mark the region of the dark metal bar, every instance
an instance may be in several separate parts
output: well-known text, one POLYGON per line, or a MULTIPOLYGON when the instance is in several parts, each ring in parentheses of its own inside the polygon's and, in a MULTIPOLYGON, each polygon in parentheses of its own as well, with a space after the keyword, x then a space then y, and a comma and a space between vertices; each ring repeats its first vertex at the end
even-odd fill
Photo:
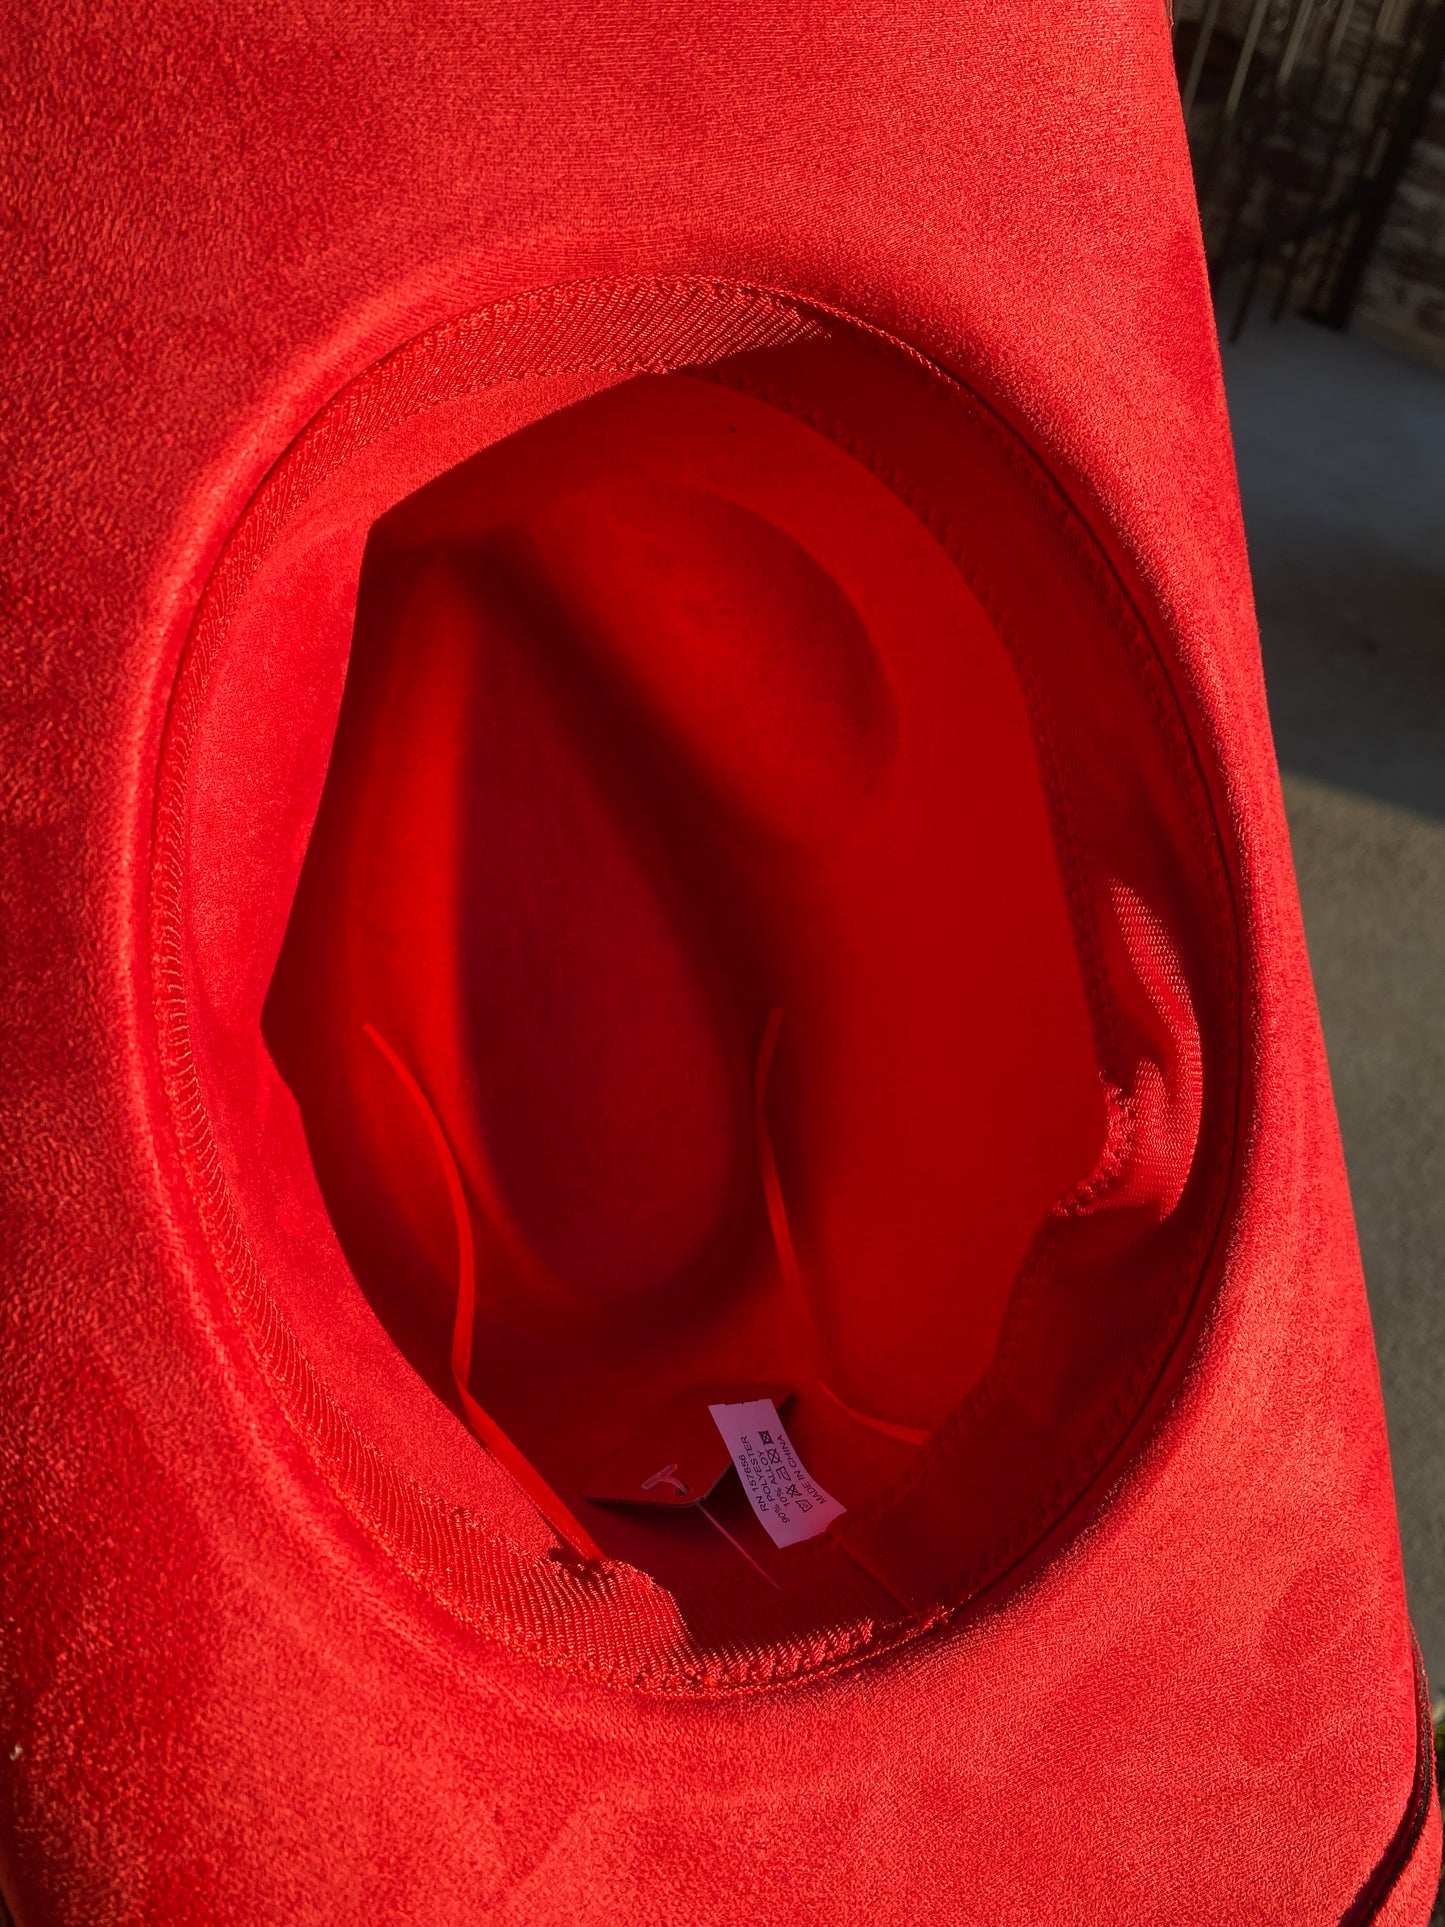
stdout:
POLYGON ((1272 316, 1298 304, 1339 327, 1348 317, 1445 61, 1445 0, 1376 0, 1366 13, 1364 0, 1194 0, 1193 44, 1179 26, 1175 48, 1213 286, 1226 274, 1243 271, 1229 333, 1237 336, 1267 280, 1273 282, 1272 316))
MULTIPOLYGON (((1257 181, 1257 163, 1275 131, 1281 90, 1277 70, 1268 83, 1268 101, 1261 103, 1241 158, 1239 184, 1223 234, 1217 246, 1210 280, 1216 285, 1225 270, 1252 191, 1257 181)), ((1263 261, 1257 261, 1246 289, 1246 295, 1231 332, 1231 338, 1236 338, 1263 267, 1263 261)), ((1246 70, 1245 56, 1250 50, 1247 40, 1236 71, 1236 84, 1242 71, 1246 70)), ((1299 0, 1294 23, 1312 4, 1312 0, 1299 0)), ((1252 29, 1261 16, 1258 6, 1251 21, 1252 29)))
MULTIPOLYGON (((1354 110, 1374 52, 1374 23, 1365 32, 1342 110, 1334 122, 1328 147, 1317 178, 1315 191, 1307 217, 1313 224, 1299 236, 1271 317, 1278 320, 1287 303, 1303 259, 1304 244, 1313 234, 1334 224, 1320 218, 1333 184, 1344 144, 1354 129, 1354 110)), ((1331 63, 1345 50, 1347 28, 1353 12, 1353 0, 1345 0, 1326 60, 1331 63)), ((1346 197, 1334 219, 1342 221, 1355 211, 1354 201, 1346 197)))
POLYGON ((1378 170, 1369 182, 1362 211, 1351 241, 1337 271, 1328 300, 1318 319, 1338 329, 1347 326, 1384 225, 1396 190, 1427 116, 1431 97, 1445 67, 1445 5, 1436 5, 1378 170))
POLYGON ((1256 0, 1246 32, 1223 112, 1223 120, 1226 126, 1232 121, 1238 109, 1253 61, 1270 0, 1256 0))
POLYGON ((1242 96, 1258 39, 1269 5, 1269 0, 1254 0, 1223 108, 1203 163, 1196 171, 1196 186, 1202 202, 1207 200, 1219 171, 1221 162, 1229 147, 1233 117, 1242 96))
MULTIPOLYGON (((1348 119, 1350 108, 1333 129, 1323 165, 1319 169, 1302 224, 1297 234, 1287 239, 1290 251, 1270 315, 1271 322, 1277 322, 1287 307, 1306 241, 1323 225, 1322 215, 1334 176, 1340 138, 1340 128, 1348 119)), ((1335 23, 1315 72, 1314 80, 1305 114, 1305 132, 1313 132, 1325 83, 1343 46, 1356 0, 1341 0, 1335 23)))
POLYGON ((1282 53, 1277 74, 1277 82, 1281 89, 1287 86, 1299 59, 1308 30, 1314 16, 1315 0, 1302 0, 1282 53))
MULTIPOLYGON (((1379 94, 1375 119, 1369 129, 1355 128, 1364 153, 1357 189, 1360 198, 1370 177, 1370 159, 1376 148, 1382 121, 1388 125, 1388 111, 1411 47, 1416 15, 1412 15, 1408 31, 1401 38, 1387 78, 1379 94)), ((1344 223, 1322 254, 1303 310, 1319 321, 1325 295, 1337 282, 1340 262, 1349 248, 1358 214, 1358 209, 1353 221, 1344 223)), ((1371 31, 1369 51, 1383 38, 1384 30, 1395 8, 1396 0, 1379 0, 1371 31)), ((1422 8, 1430 5, 1430 0, 1418 0, 1422 8)))
POLYGON ((1234 255, 1220 262, 1220 274, 1226 274, 1237 268, 1252 264, 1261 254, 1268 256, 1286 247, 1305 241, 1336 226, 1358 210, 1360 190, 1357 186, 1333 200, 1316 212, 1278 228, 1271 229, 1234 255))
POLYGON ((1208 50, 1216 28, 1223 0, 1208 0, 1200 22, 1198 37, 1182 96, 1182 109, 1186 124, 1192 113, 1208 50))

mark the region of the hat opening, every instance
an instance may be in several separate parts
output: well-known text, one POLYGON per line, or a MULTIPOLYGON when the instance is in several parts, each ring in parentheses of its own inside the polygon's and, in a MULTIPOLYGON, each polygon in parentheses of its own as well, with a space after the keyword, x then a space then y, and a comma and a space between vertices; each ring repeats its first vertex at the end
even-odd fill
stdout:
POLYGON ((978 1593, 1050 1532, 1112 1461, 1178 1344, 1221 1209, 1229 1149, 1232 922, 1208 800, 1158 657, 1092 536, 1009 430, 919 358, 848 324, 799 312, 793 339, 533 392, 508 391, 516 420, 405 432, 301 534, 280 532, 236 599, 187 763, 187 847, 232 850, 190 887, 184 938, 191 1055, 257 1280, 375 1462, 507 1552, 484 1618, 541 1651, 561 1615, 563 1662, 598 1676, 695 1689, 787 1679, 896 1642, 978 1593), (775 1546, 702 1416, 712 1402, 770 1394, 806 1473, 844 1508, 819 1535, 775 1546))

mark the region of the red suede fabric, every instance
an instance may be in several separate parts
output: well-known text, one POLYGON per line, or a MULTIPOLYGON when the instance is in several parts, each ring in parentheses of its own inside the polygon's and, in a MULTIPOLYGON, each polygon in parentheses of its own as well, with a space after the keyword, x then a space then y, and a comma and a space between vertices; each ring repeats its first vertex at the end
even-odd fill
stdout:
POLYGON ((1371 1343, 1269 742, 1221 394, 1162 8, 552 7, 419 16, 324 1, 321 8, 45 15, 26 48, 31 99, 5 163, 30 246, 18 285, 5 706, 5 1570, 0 1887, 20 1927, 131 1922, 675 1923, 1424 1920, 1438 1856, 1371 1343), (472 1195, 499 1191, 474 1384, 572 1505, 605 1420, 598 1361, 627 1405, 681 1373, 797 1380, 800 1440, 859 1497, 775 1611, 707 1544, 616 1519, 608 1567, 579 1568, 445 1403, 454 1258, 438 1171, 357 1033, 367 1019, 395 1040, 436 1104, 472 1195), (788 1006, 771 1103, 810 1301, 781 1303, 748 1125, 751 1057, 770 1004, 788 1006), (938 879, 991 796, 1008 804, 965 873, 981 933, 962 941, 938 879), (931 1436, 921 1451, 827 1416, 813 1384, 931 1436), (704 866, 676 842, 704 792, 732 840, 704 866), (814 850, 863 817, 845 863, 778 865, 759 849, 814 850), (967 1299, 950 1289, 960 1222, 979 1233, 967 1299), (1005 1082, 991 1131, 952 1092, 1005 1082))

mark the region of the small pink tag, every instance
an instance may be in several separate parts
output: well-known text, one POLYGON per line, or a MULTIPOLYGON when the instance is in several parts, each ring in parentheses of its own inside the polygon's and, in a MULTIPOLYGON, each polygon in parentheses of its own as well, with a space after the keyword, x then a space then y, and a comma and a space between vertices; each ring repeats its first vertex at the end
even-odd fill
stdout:
POLYGON ((729 1468, 729 1454, 708 1414, 714 1401, 743 1402, 760 1399, 781 1406, 791 1393, 786 1385, 713 1381, 688 1388, 635 1420, 583 1486, 583 1496, 591 1501, 679 1510, 694 1507, 707 1498, 729 1468))
POLYGON ((728 1449, 755 1515, 779 1548, 811 1539, 822 1532, 847 1509, 822 1489, 806 1472, 770 1399, 762 1398, 744 1402, 711 1404, 708 1408, 728 1449))

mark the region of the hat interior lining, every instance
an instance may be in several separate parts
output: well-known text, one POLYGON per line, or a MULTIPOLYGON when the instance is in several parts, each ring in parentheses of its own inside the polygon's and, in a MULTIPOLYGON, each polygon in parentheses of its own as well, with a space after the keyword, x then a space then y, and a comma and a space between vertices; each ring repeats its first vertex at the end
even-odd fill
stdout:
MULTIPOLYGON (((882 1644, 945 1522, 878 1549, 968 1412, 1015 1368, 1041 1251, 1105 1202, 1180 1224, 1201 1125, 1198 1026, 1168 894, 1115 879, 1118 939, 1081 912, 1079 797, 1061 811, 1056 749, 1041 728, 1037 673, 930 518, 927 431, 912 492, 895 473, 921 393, 918 373, 839 331, 825 344, 758 350, 711 367, 553 388, 511 433, 453 422, 460 462, 421 461, 434 474, 377 512, 351 505, 259 570, 231 634, 265 656, 266 702, 248 712, 250 765, 234 751, 242 684, 218 679, 192 774, 191 833, 223 860, 190 894, 190 989, 201 1072, 228 1176, 314 1357, 391 1455, 536 1557, 551 1536, 448 1426, 459 1238, 433 1147, 364 1030, 393 1039, 455 1151, 476 1235, 477 1307, 470 1389, 607 1554, 663 1586, 698 1651, 746 1653, 751 1677, 799 1638, 882 1644), (850 1509, 828 1540, 777 1552, 728 1478, 712 1501, 722 1522, 783 1586, 777 1597, 697 1515, 590 1505, 581 1488, 618 1436, 698 1384, 766 1380, 791 1387, 787 1423, 811 1472, 850 1509), (1129 1088, 1120 1074, 1119 960, 1177 1049, 1129 1088), (760 1042, 773 1011, 783 1012, 760 1131, 752 1089, 760 1042), (781 1264, 760 1139, 765 1134, 798 1259, 781 1264), (246 871, 253 914, 239 955, 224 953, 246 871)), ((1175 748, 1142 731, 1138 751, 1177 790, 1175 748)), ((1054 1471, 1078 1450, 1078 1433, 1057 1426, 1054 1471)), ((1045 1352, 1032 1397, 1062 1397, 1045 1352)), ((966 1520, 945 1557, 969 1570, 966 1520)), ((995 1467, 976 1464, 982 1515, 995 1467)))

